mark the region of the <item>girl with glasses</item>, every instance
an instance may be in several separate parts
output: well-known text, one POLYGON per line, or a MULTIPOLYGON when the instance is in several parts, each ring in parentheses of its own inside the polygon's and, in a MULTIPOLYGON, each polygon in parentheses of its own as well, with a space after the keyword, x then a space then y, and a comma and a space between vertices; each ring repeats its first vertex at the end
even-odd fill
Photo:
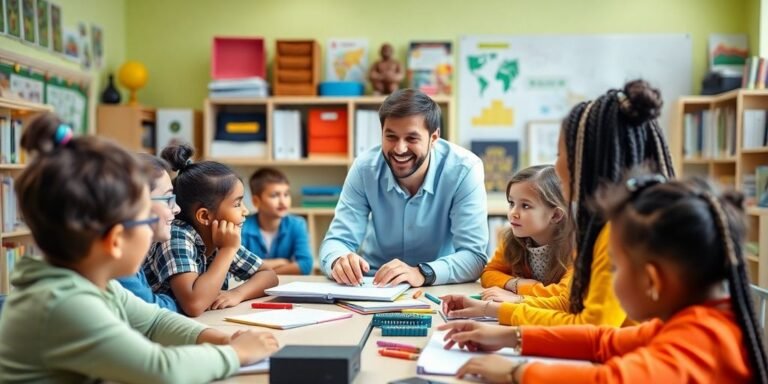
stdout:
MULTIPOLYGON (((152 204, 152 212, 158 219, 154 227, 153 243, 150 248, 149 255, 162 243, 170 239, 171 225, 175 215, 179 213, 180 209, 175 203, 175 197, 170 176, 170 167, 165 160, 148 154, 137 154, 139 160, 148 165, 151 171, 149 185, 152 204)), ((140 268, 136 274, 117 279, 122 286, 144 301, 154 304, 177 313, 178 307, 176 302, 170 295, 153 292, 147 280, 144 270, 140 268)))

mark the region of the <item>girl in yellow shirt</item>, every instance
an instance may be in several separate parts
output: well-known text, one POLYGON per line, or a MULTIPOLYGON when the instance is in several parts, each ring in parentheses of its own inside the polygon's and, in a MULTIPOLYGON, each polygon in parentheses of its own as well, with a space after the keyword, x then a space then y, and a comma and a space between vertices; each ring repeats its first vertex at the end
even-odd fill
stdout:
POLYGON ((482 293, 483 300, 518 302, 522 300, 519 295, 552 296, 567 288, 570 273, 566 273, 572 263, 573 237, 566 215, 567 206, 560 187, 560 182, 553 167, 548 165, 539 165, 526 168, 516 173, 509 182, 506 189, 509 206, 508 217, 510 225, 504 233, 504 238, 496 250, 493 258, 481 274, 481 282, 485 289, 482 293))

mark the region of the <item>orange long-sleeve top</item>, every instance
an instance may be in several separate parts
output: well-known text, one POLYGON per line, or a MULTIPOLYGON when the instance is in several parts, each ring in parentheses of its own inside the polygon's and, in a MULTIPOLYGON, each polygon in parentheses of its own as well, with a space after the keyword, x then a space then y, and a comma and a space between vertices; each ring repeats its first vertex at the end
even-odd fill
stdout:
POLYGON ((692 306, 678 312, 665 323, 657 319, 636 326, 621 328, 601 326, 522 327, 522 354, 529 355, 588 360, 599 364, 589 366, 579 365, 532 363, 525 368, 522 383, 623 383, 627 382, 648 383, 746 383, 751 379, 747 353, 743 345, 742 334, 729 304, 729 299, 692 306))
POLYGON ((635 324, 626 315, 613 291, 611 264, 608 252, 608 242, 610 234, 610 224, 606 224, 598 235, 593 248, 593 260, 591 266, 591 278, 587 293, 584 299, 584 308, 580 313, 574 314, 569 312, 570 296, 570 289, 563 290, 557 295, 550 297, 536 297, 526 296, 523 303, 502 303, 498 317, 500 323, 506 325, 569 325, 584 324, 618 326, 635 324))
MULTIPOLYGON (((506 283, 511 279, 515 277, 519 277, 528 279, 532 278, 532 273, 527 276, 516 276, 511 274, 511 267, 504 257, 505 249, 505 245, 502 241, 495 251, 492 259, 484 269, 481 275, 481 284, 484 288, 495 287, 505 288, 506 283)), ((570 282, 573 272, 572 268, 569 267, 558 283, 545 285, 540 282, 536 283, 520 282, 517 288, 519 295, 542 297, 547 297, 556 296, 568 291, 570 282)))

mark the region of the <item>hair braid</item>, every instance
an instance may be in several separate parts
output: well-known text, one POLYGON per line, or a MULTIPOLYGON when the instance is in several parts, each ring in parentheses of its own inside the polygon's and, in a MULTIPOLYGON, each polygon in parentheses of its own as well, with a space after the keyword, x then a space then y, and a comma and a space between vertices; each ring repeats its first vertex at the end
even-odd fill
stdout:
POLYGON ((730 231, 725 211, 716 197, 706 191, 703 196, 712 210, 716 225, 721 234, 726 256, 726 264, 728 268, 728 281, 732 304, 739 324, 742 330, 755 381, 761 383, 768 383, 768 360, 760 327, 757 323, 751 295, 745 268, 741 247, 735 243, 730 231))

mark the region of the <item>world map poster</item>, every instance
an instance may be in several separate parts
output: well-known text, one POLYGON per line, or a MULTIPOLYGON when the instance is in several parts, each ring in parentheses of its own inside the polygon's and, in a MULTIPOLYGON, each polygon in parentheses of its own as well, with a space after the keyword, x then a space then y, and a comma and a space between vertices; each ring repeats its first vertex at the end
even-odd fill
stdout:
MULTIPOLYGON (((552 35, 530 36, 464 36, 459 39, 458 58, 458 144, 468 148, 473 140, 517 140, 521 145, 521 165, 527 166, 526 127, 531 121, 558 121, 564 118, 573 106, 581 101, 593 99, 609 89, 623 86, 625 82, 641 77, 661 90, 666 106, 672 105, 677 98, 691 93, 691 38, 684 34, 649 34, 645 35, 552 35)), ((663 128, 668 124, 667 107, 659 120, 663 128)))

